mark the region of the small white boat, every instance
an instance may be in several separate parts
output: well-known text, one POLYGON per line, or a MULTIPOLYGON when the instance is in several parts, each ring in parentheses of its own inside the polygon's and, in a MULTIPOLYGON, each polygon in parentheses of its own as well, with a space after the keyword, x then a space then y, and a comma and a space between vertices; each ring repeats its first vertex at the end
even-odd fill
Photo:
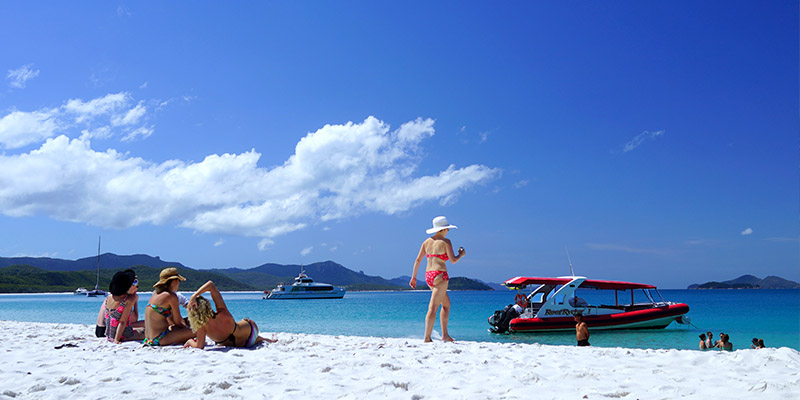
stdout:
POLYGON ((315 282, 301 270, 300 274, 294 279, 294 283, 289 286, 279 283, 276 288, 264 292, 263 299, 336 299, 344 297, 346 289, 328 284, 315 282))
POLYGON ((77 288, 74 292, 75 295, 84 295, 88 297, 96 297, 98 296, 105 297, 107 293, 99 288, 100 262, 100 236, 98 242, 97 268, 96 279, 96 284, 94 290, 87 290, 86 288, 82 287, 77 288))

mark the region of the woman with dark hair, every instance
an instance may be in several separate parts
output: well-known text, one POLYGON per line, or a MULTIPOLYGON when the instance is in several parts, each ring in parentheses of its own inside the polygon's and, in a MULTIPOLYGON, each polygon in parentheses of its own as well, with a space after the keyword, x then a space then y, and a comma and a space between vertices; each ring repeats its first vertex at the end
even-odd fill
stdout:
POLYGON ((720 339, 717 343, 716 347, 719 348, 723 350, 731 351, 733 350, 733 346, 732 344, 729 340, 729 335, 728 335, 724 333, 720 333, 720 339))
MULTIPOLYGON (((129 318, 130 326, 135 329, 138 328, 143 331, 145 325, 143 320, 139 320, 138 305, 139 297, 137 293, 138 289, 138 276, 135 276, 133 283, 128 291, 129 299, 133 304, 133 308, 131 310, 129 318)), ((106 326, 105 321, 106 301, 103 301, 100 306, 97 318, 95 334, 98 338, 105 337, 106 326)), ((126 271, 134 271, 130 269, 126 271)), ((112 296, 109 292, 108 296, 112 296)))
POLYGON ((194 337, 194 333, 186 325, 180 314, 179 301, 176 293, 180 287, 180 282, 185 280, 174 266, 161 271, 159 280, 154 286, 154 291, 146 307, 145 314, 145 338, 142 343, 149 346, 162 346, 183 343, 187 340, 194 337))
POLYGON ((139 297, 135 293, 135 288, 139 286, 134 270, 129 269, 124 271, 118 272, 113 276, 109 288, 110 295, 104 301, 104 315, 105 335, 108 341, 112 341, 116 343, 129 340, 141 340, 144 336, 141 331, 134 330, 132 327, 132 312, 139 297))

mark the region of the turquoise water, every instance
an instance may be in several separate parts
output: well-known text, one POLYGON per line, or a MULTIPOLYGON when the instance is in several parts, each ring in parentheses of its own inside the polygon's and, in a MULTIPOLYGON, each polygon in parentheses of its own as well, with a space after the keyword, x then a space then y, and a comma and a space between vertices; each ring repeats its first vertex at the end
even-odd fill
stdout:
MULTIPOLYGON (((661 290, 663 297, 669 301, 686 303, 692 308, 688 315, 696 328, 674 323, 662 330, 601 331, 591 332, 591 345, 608 347, 697 349, 698 334, 711 330, 716 338, 720 332, 728 333, 735 349, 749 348, 752 337, 763 338, 768 347, 785 346, 800 350, 800 290, 661 290)), ((324 300, 261 300, 261 293, 225 293, 224 297, 230 310, 237 319, 248 317, 257 321, 262 331, 409 338, 420 341, 424 332, 424 317, 431 292, 413 292, 348 292, 344 299, 324 300)), ((537 343, 563 345, 574 345, 574 333, 548 333, 501 335, 489 333, 487 319, 495 310, 513 302, 514 291, 478 292, 449 292, 452 304, 449 333, 458 340, 537 343)), ((38 294, 34 295, 0 295, 0 320, 94 324, 102 299, 62 294, 38 294)), ((606 300, 590 292, 578 294, 591 302, 606 300)), ((150 294, 142 293, 139 307, 142 311, 150 294)), ((434 336, 440 332, 438 316, 434 336)))

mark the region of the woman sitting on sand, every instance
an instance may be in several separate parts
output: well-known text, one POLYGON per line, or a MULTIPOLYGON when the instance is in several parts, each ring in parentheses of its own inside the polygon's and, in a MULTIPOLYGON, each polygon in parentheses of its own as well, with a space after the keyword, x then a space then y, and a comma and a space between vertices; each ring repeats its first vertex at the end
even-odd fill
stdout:
POLYGON ((260 337, 258 327, 254 321, 245 318, 237 322, 227 308, 221 294, 212 281, 208 281, 192 295, 187 306, 191 328, 196 334, 196 339, 190 339, 185 343, 184 347, 204 348, 207 337, 215 341, 218 345, 249 348, 265 341, 271 343, 278 341, 273 339, 267 339, 260 337), (200 294, 210 292, 216 311, 213 310, 208 300, 200 294))
POLYGON ((414 264, 410 286, 416 288, 416 276, 423 257, 427 258, 427 263, 425 276, 427 284, 432 291, 425 322, 425 331, 424 342, 430 342, 437 309, 441 306, 440 321, 443 341, 453 341, 454 339, 449 336, 447 328, 450 308, 450 301, 447 291, 449 278, 445 261, 458 262, 465 254, 464 248, 459 248, 458 255, 455 255, 450 240, 445 237, 451 228, 458 228, 449 224, 445 216, 440 216, 433 219, 433 227, 425 232, 435 235, 425 240, 422 244, 414 264))
MULTIPOLYGON (((129 321, 129 326, 135 329, 138 328, 144 328, 144 321, 138 319, 138 303, 139 297, 137 293, 138 289, 138 277, 132 269, 129 269, 123 272, 134 273, 134 280, 130 288, 127 293, 128 293, 129 298, 133 305, 133 307, 130 312, 129 321)), ((105 319, 106 309, 106 302, 109 300, 107 299, 101 303, 98 314, 95 333, 98 338, 105 337, 106 327, 105 319)), ((107 297, 112 297, 111 292, 107 297)))
POLYGON ((115 343, 131 340, 141 340, 144 336, 142 331, 132 329, 133 315, 133 311, 138 300, 138 296, 135 291, 138 286, 138 281, 133 270, 129 269, 124 271, 118 272, 113 276, 109 288, 110 295, 104 301, 103 320, 105 328, 105 335, 108 341, 112 341, 115 343))
POLYGON ((194 336, 192 330, 187 327, 180 313, 179 302, 176 293, 180 286, 180 282, 185 280, 173 266, 160 271, 160 279, 154 286, 154 291, 146 307, 145 314, 145 337, 143 344, 150 346, 162 346, 183 343, 194 336))

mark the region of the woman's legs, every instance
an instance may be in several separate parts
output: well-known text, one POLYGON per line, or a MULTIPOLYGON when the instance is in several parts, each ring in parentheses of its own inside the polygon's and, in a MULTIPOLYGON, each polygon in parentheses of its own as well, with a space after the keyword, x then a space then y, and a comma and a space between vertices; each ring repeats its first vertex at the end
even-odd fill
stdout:
POLYGON ((452 341, 452 340, 447 333, 447 322, 449 318, 449 313, 450 303, 447 294, 448 281, 444 280, 440 275, 435 278, 434 282, 434 286, 432 289, 431 298, 426 316, 425 333, 424 342, 432 342, 431 336, 435 320, 436 312, 440 305, 444 306, 440 315, 440 321, 442 324, 443 336, 443 340, 452 341), (446 308, 444 303, 444 302, 446 302, 446 308))
POLYGON ((455 340, 449 336, 448 331, 448 326, 450 307, 450 301, 449 296, 447 293, 448 281, 444 281, 442 285, 444 286, 442 290, 444 294, 443 293, 443 298, 441 303, 440 322, 442 330, 442 340, 451 342, 455 340))
POLYGON ((196 335, 191 329, 187 328, 173 328, 173 330, 169 332, 160 339, 159 344, 162 346, 177 344, 178 345, 182 345, 188 340, 196 337, 196 335))

